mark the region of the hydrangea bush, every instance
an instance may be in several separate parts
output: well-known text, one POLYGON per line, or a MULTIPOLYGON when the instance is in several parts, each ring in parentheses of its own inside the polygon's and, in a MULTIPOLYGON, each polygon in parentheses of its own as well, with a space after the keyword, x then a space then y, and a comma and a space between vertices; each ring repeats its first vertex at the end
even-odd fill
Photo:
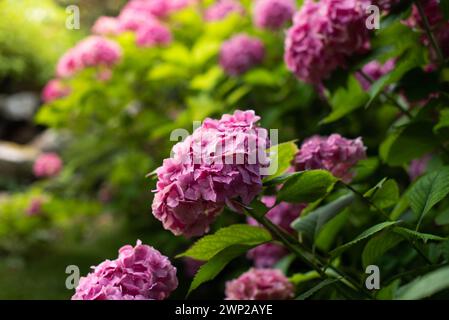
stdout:
MULTIPOLYGON (((0 204, 9 210, 8 221, 26 221, 27 231, 59 227, 51 218, 63 198, 91 204, 88 211, 93 221, 109 214, 114 224, 123 223, 134 238, 146 242, 121 248, 117 260, 91 259, 98 266, 78 283, 73 299, 162 299, 187 296, 235 299, 415 299, 446 296, 449 283, 447 276, 449 220, 448 74, 445 37, 448 12, 437 0, 407 1, 329 0, 296 2, 280 0, 234 1, 129 0, 116 16, 98 18, 89 35, 62 56, 42 96, 45 102, 35 120, 68 136, 59 160, 36 161, 35 168, 37 179, 19 207, 11 203, 0 204), (372 290, 365 285, 367 267, 376 264, 381 270, 381 286, 372 290), (380 29, 368 29, 366 20, 372 18, 366 9, 373 4, 381 7, 380 29), (425 282, 427 290, 416 290, 425 282), (161 248, 170 260, 154 248, 161 248)), ((0 229, 0 241, 11 234, 21 238, 20 228, 0 229)))

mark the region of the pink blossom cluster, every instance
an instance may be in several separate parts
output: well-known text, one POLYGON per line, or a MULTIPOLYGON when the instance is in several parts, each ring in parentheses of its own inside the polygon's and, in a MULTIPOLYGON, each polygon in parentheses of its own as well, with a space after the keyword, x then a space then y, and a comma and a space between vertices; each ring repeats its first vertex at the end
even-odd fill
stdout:
POLYGON ((290 22, 296 9, 296 5, 294 0, 257 0, 254 5, 253 13, 253 17, 255 25, 260 28, 264 29, 277 30, 281 28, 290 22))
MULTIPOLYGON (((362 68, 362 72, 372 80, 375 81, 379 79, 384 75, 388 73, 394 69, 395 65, 395 59, 389 59, 383 64, 377 61, 372 61, 367 64, 362 68)), ((371 86, 371 82, 359 73, 356 73, 355 76, 362 86, 363 90, 368 90, 371 86)))
POLYGON ((99 36, 90 36, 79 42, 74 48, 72 48, 66 52, 60 59, 57 65, 57 76, 61 78, 67 78, 72 76, 79 71, 89 67, 104 67, 108 68, 118 63, 122 56, 122 50, 118 43, 112 40, 99 36))
POLYGON ((172 40, 171 32, 161 20, 165 18, 172 12, 182 9, 191 2, 188 0, 133 0, 128 2, 117 17, 102 17, 98 18, 92 29, 92 32, 101 35, 117 35, 124 32, 129 31, 135 32, 136 36, 136 45, 143 47, 152 47, 158 45, 164 45, 169 44, 172 40))
POLYGON ((426 154, 420 158, 412 160, 408 168, 408 173, 411 181, 415 180, 425 173, 427 169, 429 163, 432 158, 432 154, 426 154))
POLYGON ((369 31, 365 25, 366 14, 365 9, 369 2, 365 0, 324 0, 317 2, 306 0, 300 11, 296 13, 293 19, 293 26, 288 30, 285 42, 284 60, 289 70, 293 72, 299 79, 312 84, 320 84, 322 80, 327 78, 336 68, 345 66, 348 58, 352 55, 365 52, 369 47, 369 31))
POLYGON ((45 86, 42 92, 41 96, 42 100, 46 103, 56 100, 68 95, 70 92, 70 88, 61 81, 62 80, 56 79, 51 79, 45 86))
MULTIPOLYGON (((265 217, 278 226, 290 233, 295 232, 289 225, 300 215, 301 211, 305 208, 306 204, 295 204, 284 202, 276 203, 276 196, 264 196, 261 200, 270 210, 266 213, 265 217)), ((253 260, 256 267, 259 268, 270 268, 283 257, 289 253, 282 245, 274 243, 267 243, 258 246, 250 250, 247 255, 249 259, 253 260)), ((252 225, 258 225, 257 221, 252 218, 248 218, 247 222, 252 225)))
POLYGON ((237 13, 243 15, 245 11, 242 5, 238 1, 234 0, 219 0, 213 4, 206 9, 204 13, 204 19, 207 21, 218 21, 226 18, 229 14, 233 13, 237 13))
POLYGON ((164 160, 163 165, 156 170, 158 179, 156 192, 152 206, 154 216, 162 222, 165 229, 172 231, 175 235, 194 236, 199 236, 208 231, 210 225, 226 205, 233 208, 233 200, 237 199, 248 205, 262 189, 262 178, 261 169, 269 164, 265 151, 269 144, 267 131, 256 124, 260 118, 252 111, 237 111, 231 115, 225 113, 220 120, 207 119, 187 138, 173 147, 173 157, 164 160))
POLYGON ((174 268, 168 258, 152 247, 147 245, 143 245, 139 239, 136 246, 126 245, 120 249, 118 258, 114 260, 106 260, 97 266, 93 267, 93 271, 86 276, 81 278, 74 294, 71 300, 162 300, 167 298, 178 286, 178 281, 176 275, 176 268, 174 268))
POLYGON ((53 177, 59 174, 62 168, 63 163, 59 155, 55 153, 50 152, 48 153, 44 153, 39 156, 35 161, 33 167, 33 172, 36 177, 53 177))
POLYGON ((245 34, 238 34, 223 43, 220 50, 219 62, 223 69, 230 75, 235 76, 240 75, 262 62, 265 54, 264 44, 257 38, 251 37, 245 34))
POLYGON ((360 160, 366 157, 366 149, 360 137, 355 139, 347 139, 338 134, 333 134, 327 137, 319 136, 313 136, 305 140, 301 146, 300 150, 296 156, 294 161, 296 170, 299 171, 314 169, 324 169, 330 171, 334 176, 339 178, 346 182, 352 181, 353 175, 350 169, 360 160))
POLYGON ((227 282, 225 292, 227 300, 285 300, 293 298, 294 294, 294 287, 279 269, 251 269, 238 278, 227 282))

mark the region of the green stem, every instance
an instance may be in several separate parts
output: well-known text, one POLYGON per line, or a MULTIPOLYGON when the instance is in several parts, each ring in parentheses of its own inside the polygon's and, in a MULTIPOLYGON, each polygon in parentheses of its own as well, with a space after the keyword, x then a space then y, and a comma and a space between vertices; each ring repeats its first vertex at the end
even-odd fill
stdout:
MULTIPOLYGON (((388 100, 402 113, 410 119, 414 118, 413 117, 413 115, 404 107, 398 102, 388 93, 384 91, 382 91, 381 94, 388 100)), ((371 77, 361 70, 359 70, 358 73, 367 81, 371 84, 375 82, 374 81, 371 77)))
MULTIPOLYGON (((262 225, 269 231, 281 242, 291 251, 310 267, 313 269, 324 279, 328 278, 328 275, 322 269, 319 265, 325 265, 319 258, 315 257, 308 252, 296 239, 284 231, 274 224, 268 219, 263 216, 259 216, 252 211, 247 208, 243 208, 244 212, 251 217, 255 219, 258 223, 262 225), (319 264, 315 263, 317 262, 313 260, 317 260, 319 264)), ((328 268, 332 270, 349 282, 351 288, 356 289, 370 299, 374 299, 373 298, 370 293, 369 293, 354 280, 350 277, 339 270, 333 266, 328 266, 328 268)), ((347 285, 344 281, 340 281, 343 283, 347 285)))
POLYGON ((444 64, 444 57, 442 51, 437 42, 431 30, 431 28, 427 17, 425 13, 424 9, 420 0, 416 0, 415 2, 419 13, 424 24, 424 28, 429 39, 437 55, 439 62, 440 66, 444 64))
MULTIPOLYGON (((343 187, 345 187, 356 194, 365 202, 370 206, 377 210, 376 211, 380 213, 385 220, 389 221, 393 221, 389 216, 384 210, 380 208, 368 198, 348 184, 345 183, 341 181, 339 182, 345 186, 343 187)), ((428 257, 422 251, 416 244, 416 243, 405 236, 401 235, 415 250, 426 262, 427 264, 432 265, 432 263, 428 257)))

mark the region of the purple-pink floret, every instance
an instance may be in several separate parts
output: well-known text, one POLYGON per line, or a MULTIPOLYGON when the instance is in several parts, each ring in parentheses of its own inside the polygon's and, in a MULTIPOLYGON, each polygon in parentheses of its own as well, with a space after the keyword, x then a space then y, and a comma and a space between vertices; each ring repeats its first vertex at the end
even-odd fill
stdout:
POLYGON ((118 43, 112 40, 99 36, 92 35, 81 41, 73 48, 66 52, 59 61, 57 67, 57 75, 62 78, 72 77, 77 72, 85 68, 97 66, 110 67, 116 64, 122 58, 122 50, 118 43))
POLYGON ((427 154, 419 158, 411 161, 410 166, 409 164, 408 173, 411 181, 412 180, 413 181, 420 177, 420 176, 424 174, 427 169, 429 162, 432 158, 432 154, 427 154))
POLYGON ((285 300, 293 298, 294 294, 294 287, 279 269, 255 269, 253 268, 234 280, 226 282, 226 288, 225 292, 227 300, 285 300))
POLYGON ((256 0, 253 11, 253 17, 255 25, 260 28, 264 29, 277 30, 281 28, 291 21, 291 20, 296 8, 295 0, 256 0))
POLYGON ((161 300, 165 299, 177 288, 178 282, 176 275, 176 268, 171 263, 167 257, 162 255, 159 251, 148 245, 143 245, 139 239, 136 246, 126 245, 119 250, 119 257, 115 260, 106 260, 99 265, 93 268, 93 272, 89 273, 86 277, 81 278, 74 294, 71 300, 161 300))
POLYGON ((365 9, 369 2, 360 0, 324 0, 317 2, 307 0, 293 19, 293 26, 288 30, 285 42, 285 48, 284 59, 289 70, 293 72, 299 79, 312 84, 320 84, 324 79, 328 78, 333 71, 339 67, 345 67, 348 57, 356 54, 365 52, 369 47, 369 31, 365 25, 366 14, 365 9))
MULTIPOLYGON (((269 220, 286 231, 290 233, 294 232, 290 225, 297 218, 298 218, 301 212, 306 206, 306 204, 294 204, 285 202, 281 202, 275 206, 276 196, 263 196, 261 200, 270 210, 265 215, 269 220)), ((272 266, 288 253, 288 252, 282 245, 274 243, 268 243, 257 246, 256 248, 249 250, 247 257, 252 260, 257 268, 268 268, 272 266)), ((248 217, 247 222, 252 225, 258 225, 257 220, 248 217)))
POLYGON ((224 42, 221 47, 219 61, 222 67, 228 75, 236 76, 244 73, 253 67, 261 63, 263 60, 265 53, 264 44, 257 38, 251 37, 245 34, 239 34, 224 42))
POLYGON ((241 4, 237 1, 233 0, 220 0, 215 3, 206 9, 204 15, 204 19, 207 21, 217 21, 221 20, 225 18, 232 13, 237 13, 243 15, 245 11, 241 4))
MULTIPOLYGON (((395 59, 389 59, 383 64, 377 61, 372 61, 367 64, 362 68, 362 72, 372 80, 375 81, 379 79, 386 74, 393 70, 395 66, 395 59)), ((371 86, 371 82, 359 73, 356 73, 355 75, 357 79, 361 84, 364 90, 368 90, 371 86)))
POLYGON ((248 205, 262 189, 262 176, 261 169, 269 164, 265 150, 269 144, 266 130, 256 125, 260 118, 252 111, 236 111, 231 115, 223 115, 220 120, 206 119, 203 124, 182 142, 176 144, 173 148, 173 154, 172 158, 165 159, 162 166, 157 169, 158 182, 156 192, 152 206, 154 216, 162 222, 165 229, 172 231, 176 235, 183 235, 187 237, 202 235, 209 230, 209 226, 226 205, 232 208, 232 200, 239 200, 248 205))
POLYGON ((53 79, 49 81, 48 82, 43 89, 41 96, 42 100, 46 103, 56 100, 68 95, 70 92, 70 88, 66 85, 65 85, 58 79, 53 79))
POLYGON ((91 29, 92 33, 99 35, 114 35, 118 34, 119 30, 119 23, 118 19, 114 17, 102 16, 96 20, 96 21, 91 29))
POLYGON ((313 136, 304 141, 294 160, 296 170, 299 171, 315 169, 324 169, 330 171, 334 176, 339 178, 346 182, 352 181, 353 175, 350 169, 360 160, 366 158, 366 149, 360 137, 355 139, 347 139, 338 134, 333 134, 327 137, 317 136, 313 136))
POLYGON ((50 152, 48 153, 44 153, 38 156, 34 163, 33 168, 33 172, 36 177, 53 177, 59 174, 62 168, 63 163, 59 155, 55 153, 50 152))
POLYGON ((34 197, 36 198, 32 198, 30 203, 27 209, 26 210, 26 214, 29 216, 33 216, 41 214, 42 210, 42 206, 44 203, 43 199, 38 197, 34 197))
POLYGON ((144 25, 143 25, 137 30, 136 35, 136 42, 138 46, 143 47, 152 47, 156 45, 165 45, 169 44, 172 40, 172 36, 170 30, 158 21, 153 21, 144 25))

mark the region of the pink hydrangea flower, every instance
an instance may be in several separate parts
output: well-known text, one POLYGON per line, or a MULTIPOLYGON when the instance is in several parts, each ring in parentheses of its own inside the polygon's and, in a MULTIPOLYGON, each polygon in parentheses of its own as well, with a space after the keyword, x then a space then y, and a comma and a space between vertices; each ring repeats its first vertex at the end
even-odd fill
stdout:
POLYGON ((131 11, 140 12, 148 16, 153 16, 159 18, 164 18, 170 13, 171 9, 171 1, 167 0, 130 0, 121 11, 131 11))
POLYGON ((176 268, 174 268, 168 258, 152 247, 147 245, 143 245, 139 239, 136 246, 126 245, 119 250, 119 257, 115 260, 107 260, 95 267, 92 267, 93 271, 86 276, 81 278, 74 294, 71 300, 162 300, 167 298, 178 286, 178 281, 176 275, 176 268))
POLYGON ((59 174, 62 168, 62 161, 60 157, 55 153, 42 153, 36 160, 33 167, 33 172, 36 177, 53 177, 59 174))
POLYGON ((29 216, 33 216, 38 215, 42 212, 42 206, 44 203, 43 199, 38 197, 34 197, 36 198, 32 198, 30 204, 26 210, 26 214, 29 216))
POLYGON ((72 48, 67 51, 59 60, 57 64, 56 71, 57 76, 61 78, 67 78, 71 77, 75 74, 80 70, 82 69, 82 64, 76 51, 75 48, 72 48))
POLYGON ((62 83, 60 80, 56 79, 51 79, 45 86, 42 92, 41 96, 42 100, 46 103, 56 100, 68 95, 70 92, 70 88, 62 83))
POLYGON ((420 177, 420 176, 424 174, 427 169, 429 162, 432 158, 432 154, 427 154, 422 157, 411 161, 411 162, 408 169, 408 173, 411 181, 413 181, 420 177))
POLYGON ((259 39, 251 37, 245 34, 239 34, 224 42, 221 47, 219 60, 222 67, 228 74, 234 76, 242 74, 263 61, 265 52, 263 43, 259 39))
POLYGON ((210 225, 226 205, 233 207, 232 200, 237 199, 248 205, 261 190, 263 176, 260 169, 268 165, 268 159, 265 151, 269 144, 266 130, 257 126, 259 118, 253 111, 236 111, 231 115, 223 115, 220 120, 206 119, 201 126, 183 141, 173 146, 173 158, 165 159, 162 166, 157 169, 158 182, 156 192, 152 206, 154 216, 162 222, 165 229, 172 231, 176 235, 184 234, 186 237, 199 236, 208 231, 210 225))
POLYGON ((160 23, 156 21, 152 21, 154 22, 144 24, 137 30, 136 35, 136 42, 138 46, 143 47, 151 47, 157 45, 166 45, 170 43, 172 39, 172 36, 170 30, 160 23))
POLYGON ((295 164, 296 170, 300 171, 314 169, 324 169, 330 171, 334 176, 342 179, 343 181, 348 182, 352 179, 353 174, 350 170, 358 161, 366 157, 366 149, 360 137, 352 140, 345 138, 338 134, 333 134, 327 137, 314 136, 305 140, 294 160, 295 164))
POLYGON ((66 52, 59 61, 57 67, 57 75, 62 78, 72 77, 77 72, 88 67, 100 66, 105 67, 110 67, 116 64, 121 59, 122 53, 121 47, 114 41, 100 36, 93 35, 88 37, 81 41, 73 48, 66 52))
POLYGON ((237 13, 243 15, 245 11, 242 5, 238 1, 232 0, 219 0, 207 8, 204 14, 205 21, 218 21, 226 18, 229 14, 233 13, 237 13))
POLYGON ((119 30, 119 20, 114 17, 102 16, 97 19, 92 28, 92 33, 99 35, 114 35, 118 34, 119 30))
MULTIPOLYGON (((383 65, 377 61, 372 61, 365 65, 362 69, 363 73, 373 80, 377 80, 394 69, 395 65, 395 58, 387 60, 383 65)), ((355 76, 362 86, 363 90, 369 90, 371 83, 360 74, 356 72, 355 76)))
POLYGON ((253 13, 253 17, 255 25, 260 28, 265 29, 277 30, 285 26, 287 22, 291 21, 293 15, 296 9, 296 5, 294 0, 257 0, 255 3, 253 13))
POLYGON ((287 278, 283 275, 281 271, 276 269, 251 269, 236 279, 227 282, 225 291, 227 300, 285 300, 293 298, 294 294, 294 288, 287 278))
POLYGON ((289 253, 287 249, 283 246, 279 244, 273 243, 267 243, 258 246, 248 251, 247 258, 254 261, 254 266, 257 268, 272 268, 275 264, 289 253))
POLYGON ((293 19, 293 26, 288 30, 285 42, 284 60, 289 70, 293 72, 299 79, 312 84, 318 84, 325 79, 338 67, 344 67, 349 56, 365 52, 369 47, 369 31, 365 26, 365 20, 366 16, 365 9, 369 2, 362 0, 324 0, 317 2, 307 0, 293 19))
MULTIPOLYGON (((290 233, 294 232, 290 225, 297 218, 298 218, 301 212, 306 206, 306 204, 294 204, 285 202, 281 202, 275 206, 276 200, 276 196, 263 196, 261 200, 270 209, 265 215, 269 220, 286 231, 290 233)), ((283 257, 288 254, 288 251, 281 245, 273 243, 266 243, 268 244, 263 244, 249 251, 247 257, 254 261, 255 266, 259 268, 267 268, 271 267, 283 257)), ((252 225, 259 225, 255 219, 248 217, 247 222, 252 225)))
POLYGON ((100 36, 90 36, 79 42, 76 48, 81 61, 84 67, 89 67, 101 65, 106 66, 111 66, 117 63, 121 59, 122 53, 121 47, 114 41, 104 38, 100 36))

